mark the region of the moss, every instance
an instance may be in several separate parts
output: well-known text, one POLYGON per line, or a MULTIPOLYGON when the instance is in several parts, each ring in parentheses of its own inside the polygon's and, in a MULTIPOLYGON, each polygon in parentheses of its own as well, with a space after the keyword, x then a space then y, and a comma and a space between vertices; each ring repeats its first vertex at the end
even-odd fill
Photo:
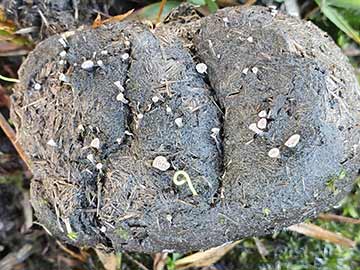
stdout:
POLYGON ((117 236, 125 240, 128 240, 129 239, 129 235, 128 231, 121 227, 117 227, 119 228, 116 228, 115 233, 117 236))

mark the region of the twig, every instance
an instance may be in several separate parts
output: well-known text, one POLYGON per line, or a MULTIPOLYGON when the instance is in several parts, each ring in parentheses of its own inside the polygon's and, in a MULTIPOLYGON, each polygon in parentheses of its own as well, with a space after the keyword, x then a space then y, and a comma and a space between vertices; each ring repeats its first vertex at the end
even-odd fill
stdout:
POLYGON ((24 162, 30 171, 31 171, 31 167, 30 164, 31 164, 23 149, 20 144, 16 141, 16 135, 14 131, 8 123, 4 116, 0 113, 0 126, 15 148, 18 153, 20 157, 24 162))
POLYGON ((159 23, 160 23, 161 19, 161 16, 163 12, 165 6, 167 2, 167 0, 162 0, 160 5, 159 12, 158 11, 156 22, 159 23))
POLYGON ((125 252, 123 254, 132 262, 136 264, 137 266, 143 270, 149 270, 148 268, 141 263, 135 259, 130 255, 125 252))
POLYGON ((360 219, 356 219, 333 214, 320 214, 319 217, 320 219, 328 221, 334 221, 347 223, 354 224, 360 224, 360 219))
POLYGON ((74 258, 82 262, 86 262, 87 260, 86 256, 82 255, 83 254, 78 254, 69 249, 65 246, 58 240, 56 242, 61 249, 65 252, 67 253, 74 258))

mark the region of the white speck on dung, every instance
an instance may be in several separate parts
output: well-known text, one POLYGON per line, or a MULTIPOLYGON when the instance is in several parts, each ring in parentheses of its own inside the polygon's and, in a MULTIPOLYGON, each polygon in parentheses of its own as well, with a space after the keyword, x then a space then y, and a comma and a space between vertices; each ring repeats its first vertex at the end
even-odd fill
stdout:
POLYGON ((252 36, 251 36, 247 38, 247 41, 251 43, 254 41, 252 36))
POLYGON ((258 128, 256 123, 251 123, 253 124, 250 124, 248 128, 252 131, 257 134, 261 134, 264 132, 258 128))
POLYGON ((175 119, 175 123, 179 128, 183 127, 183 119, 180 117, 175 119))
POLYGON ((157 103, 159 101, 159 97, 157 96, 153 96, 152 98, 152 102, 155 103, 157 103))
POLYGON ((102 55, 107 55, 108 53, 108 51, 107 50, 103 50, 99 53, 102 55))
POLYGON ((267 117, 267 113, 266 110, 263 110, 259 112, 258 115, 260 118, 266 118, 267 117))
POLYGON ((166 107, 166 111, 167 113, 171 113, 172 111, 171 107, 167 106, 166 107))
POLYGON ((117 88, 122 92, 126 91, 125 90, 123 86, 120 81, 115 81, 114 83, 117 88))
POLYGON ((153 167, 162 171, 167 171, 170 167, 171 166, 169 162, 167 161, 166 157, 162 156, 157 156, 153 161, 152 165, 153 167))
POLYGON ((225 24, 229 23, 229 19, 226 17, 224 17, 223 20, 225 23, 225 24))
POLYGON ((257 126, 258 128, 263 130, 266 129, 267 124, 267 120, 266 118, 262 118, 258 121, 257 126))
POLYGON ((140 112, 137 116, 137 118, 140 119, 138 120, 143 119, 144 115, 141 113, 140 112))
POLYGON ((59 80, 65 82, 69 82, 69 80, 67 76, 65 74, 61 73, 59 76, 59 80))
POLYGON ((97 63, 98 66, 100 67, 104 67, 104 64, 102 60, 98 60, 97 63))
POLYGON ((96 165, 96 169, 100 170, 98 171, 102 170, 103 167, 102 163, 97 163, 96 165))
POLYGON ((252 70, 253 73, 256 74, 258 73, 259 69, 257 67, 253 67, 252 70))
POLYGON ((116 100, 121 102, 125 104, 128 104, 128 100, 127 100, 122 92, 118 94, 116 98, 116 100))
POLYGON ((81 132, 85 131, 85 129, 83 125, 81 124, 76 128, 81 132))
POLYGON ((244 68, 242 72, 242 73, 246 75, 248 73, 249 69, 250 68, 244 68))
POLYGON ((268 152, 268 156, 272 158, 279 158, 280 156, 280 150, 277 148, 273 148, 268 152))
POLYGON ((94 66, 94 62, 91 60, 87 60, 85 61, 81 64, 81 68, 88 71, 92 70, 94 66))
POLYGON ((203 63, 199 63, 196 65, 196 69, 198 73, 203 74, 207 72, 207 65, 203 63))
POLYGON ((126 130, 124 133, 126 134, 124 135, 130 136, 134 136, 134 134, 126 130))
POLYGON ((288 148, 292 148, 294 147, 299 143, 300 139, 300 135, 299 134, 295 134, 293 135, 285 142, 285 146, 290 147, 288 148))
POLYGON ((52 139, 50 139, 47 143, 47 145, 54 147, 57 147, 57 143, 52 139))
POLYGON ((61 58, 65 58, 67 53, 64 49, 61 53, 60 51, 60 54, 59 54, 61 58))
POLYGON ((41 86, 42 88, 41 84, 37 83, 36 84, 35 82, 34 89, 38 91, 41 90, 41 86))
POLYGON ((87 158, 90 162, 94 163, 94 158, 93 154, 89 154, 88 153, 87 158))
POLYGON ((121 59, 125 61, 125 60, 129 59, 129 54, 127 53, 125 53, 121 55, 121 59))
POLYGON ((98 149, 100 148, 100 142, 99 138, 96 138, 92 140, 90 144, 91 147, 98 149))

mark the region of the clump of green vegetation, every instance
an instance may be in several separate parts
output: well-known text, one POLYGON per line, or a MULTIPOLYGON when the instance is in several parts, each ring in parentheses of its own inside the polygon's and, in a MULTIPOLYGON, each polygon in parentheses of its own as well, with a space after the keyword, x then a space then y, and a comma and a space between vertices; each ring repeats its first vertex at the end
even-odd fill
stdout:
POLYGON ((119 228, 116 228, 115 233, 116 235, 125 240, 128 240, 129 239, 129 235, 128 231, 121 227, 117 227, 119 228))

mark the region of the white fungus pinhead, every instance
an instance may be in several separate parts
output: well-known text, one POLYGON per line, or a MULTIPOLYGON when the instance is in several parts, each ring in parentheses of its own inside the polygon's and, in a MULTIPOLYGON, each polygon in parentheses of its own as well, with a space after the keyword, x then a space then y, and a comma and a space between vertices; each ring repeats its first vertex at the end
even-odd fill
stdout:
POLYGON ((250 124, 248 128, 252 131, 257 134, 261 134, 264 132, 258 128, 256 123, 251 123, 253 124, 250 124))
POLYGON ((254 38, 250 36, 250 37, 247 38, 247 41, 251 43, 255 40, 252 39, 254 38))
POLYGON ((94 162, 94 158, 93 154, 88 154, 87 157, 88 160, 93 163, 94 162))
POLYGON ((183 127, 183 119, 180 117, 175 119, 175 123, 179 128, 183 127))
POLYGON ((123 86, 120 81, 115 81, 114 83, 117 88, 122 92, 126 91, 125 90, 123 86))
POLYGON ((116 98, 116 100, 121 102, 125 104, 128 104, 128 100, 127 100, 122 92, 118 94, 116 98))
POLYGON ((250 68, 244 68, 242 72, 242 73, 246 75, 248 73, 249 69, 250 68))
POLYGON ((262 118, 258 121, 257 126, 258 128, 262 130, 266 129, 267 125, 267 120, 266 118, 262 118))
POLYGON ((59 54, 61 58, 65 58, 67 53, 64 49, 61 53, 60 51, 60 54, 59 54))
POLYGON ((37 83, 36 84, 35 82, 34 89, 38 91, 41 90, 41 86, 42 88, 41 84, 37 83))
POLYGON ((92 140, 90 144, 91 147, 98 149, 100 148, 100 142, 99 138, 96 138, 92 140))
POLYGON ((260 118, 266 118, 267 117, 267 113, 266 110, 263 110, 259 112, 258 115, 260 118))
POLYGON ((166 111, 167 113, 171 113, 172 111, 171 107, 167 106, 166 107, 166 111))
POLYGON ((99 53, 102 55, 107 55, 108 53, 108 51, 107 50, 103 50, 99 53))
POLYGON ((47 143, 47 145, 54 147, 57 147, 57 143, 52 139, 50 139, 47 143))
POLYGON ((102 170, 103 166, 102 163, 97 163, 95 167, 96 167, 96 169, 100 170, 98 171, 102 170))
POLYGON ((69 78, 64 74, 62 72, 59 76, 59 80, 65 82, 69 82, 69 78))
POLYGON ((295 134, 293 135, 285 142, 285 146, 290 147, 288 148, 292 148, 294 147, 299 143, 300 139, 300 135, 299 134, 295 134))
POLYGON ((268 152, 268 156, 272 158, 279 158, 280 156, 280 150, 277 148, 273 148, 268 152))
POLYGON ((104 67, 104 64, 102 60, 98 60, 97 63, 98 66, 100 67, 104 67))
POLYGON ((199 63, 196 65, 196 69, 198 73, 203 74, 207 72, 207 65, 203 63, 199 63))
POLYGON ((159 97, 157 96, 153 96, 152 98, 152 102, 155 103, 157 103, 159 101, 159 97))
POLYGON ((153 167, 162 171, 167 171, 170 167, 171 166, 169 162, 167 161, 166 157, 162 156, 157 156, 153 161, 152 165, 153 167))
POLYGON ((88 71, 92 70, 94 66, 94 62, 91 60, 87 60, 85 61, 81 64, 81 68, 88 71))
POLYGON ((256 74, 258 73, 259 69, 257 67, 253 67, 252 70, 253 73, 256 74))
POLYGON ((125 53, 121 55, 121 59, 125 61, 126 60, 129 58, 129 54, 127 53, 125 53))

